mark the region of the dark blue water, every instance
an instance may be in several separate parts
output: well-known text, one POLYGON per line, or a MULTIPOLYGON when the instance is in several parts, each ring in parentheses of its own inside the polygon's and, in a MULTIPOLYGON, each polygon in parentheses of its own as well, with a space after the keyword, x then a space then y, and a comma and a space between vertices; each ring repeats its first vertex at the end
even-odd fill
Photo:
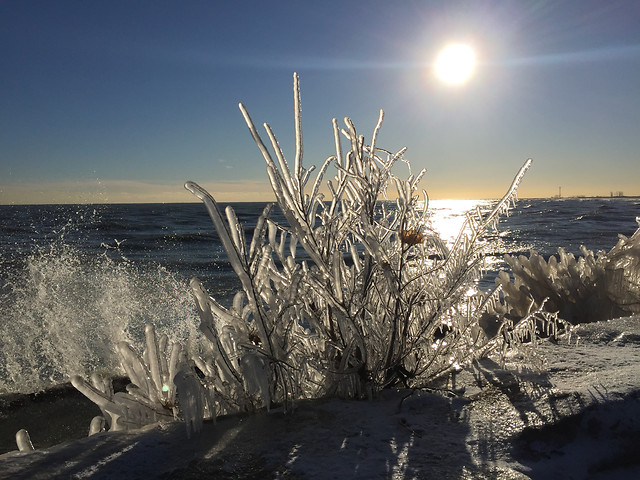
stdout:
MULTIPOLYGON (((46 252, 55 244, 73 245, 76 250, 87 256, 108 255, 113 258, 123 257, 143 266, 161 265, 184 278, 199 276, 215 290, 227 292, 225 282, 234 282, 235 278, 211 221, 202 204, 119 204, 115 205, 52 205, 0 206, 0 262, 3 279, 10 270, 20 268, 27 256, 37 251, 46 252)), ((498 255, 505 253, 527 253, 531 248, 546 257, 556 253, 558 247, 579 255, 581 244, 592 250, 608 250, 616 244, 618 234, 630 235, 637 229, 636 216, 640 216, 640 199, 521 199, 508 216, 500 220, 499 235, 495 237, 494 251, 498 255)), ((265 203, 237 203, 232 205, 247 234, 251 234, 265 203)), ((432 201, 430 208, 447 212, 453 217, 461 215, 458 207, 446 201, 432 201)), ((282 221, 282 217, 276 209, 273 220, 282 221)))
MULTIPOLYGON (((116 360, 112 353, 113 342, 123 339, 139 344, 143 324, 152 321, 174 341, 188 342, 197 330, 198 320, 187 285, 190 278, 198 276, 212 296, 227 306, 239 286, 203 204, 136 204, 132 205, 88 205, 0 206, 0 391, 33 391, 45 385, 65 380, 70 374, 87 372, 97 368, 112 368, 116 360)), ((629 237, 637 228, 636 216, 640 216, 640 199, 523 199, 499 225, 499 232, 489 237, 490 270, 480 286, 488 288, 504 254, 521 254, 533 249, 547 257, 561 248, 578 255, 582 244, 593 251, 608 250, 614 246, 620 233, 629 237)), ((459 221, 470 202, 433 201, 430 206, 440 219, 434 225, 442 227, 443 236, 454 235, 457 228, 448 228, 459 221)), ((265 203, 239 203, 232 206, 250 236, 265 203)), ((274 220, 284 221, 276 210, 274 220)), ((489 202, 478 202, 485 208, 489 202)))
POLYGON ((579 254, 581 244, 595 252, 599 250, 609 251, 617 242, 619 234, 630 236, 639 228, 635 218, 640 216, 640 198, 605 198, 603 199, 524 199, 519 201, 509 217, 501 219, 500 230, 505 232, 505 238, 514 246, 518 243, 529 246, 545 257, 557 253, 557 248, 562 247, 569 253, 579 254))
MULTIPOLYGON (((205 208, 202 204, 118 204, 114 205, 50 205, 0 206, 0 278, 6 281, 7 276, 25 267, 25 263, 35 255, 50 255, 63 245, 72 247, 83 259, 105 256, 114 260, 127 261, 145 269, 155 269, 159 264, 186 281, 196 275, 219 296, 226 297, 239 286, 205 208)), ((233 205, 237 215, 249 234, 253 231, 257 219, 266 203, 239 203, 233 205)), ((274 220, 283 220, 275 210, 274 220)), ((223 210, 227 204, 219 204, 223 210)))

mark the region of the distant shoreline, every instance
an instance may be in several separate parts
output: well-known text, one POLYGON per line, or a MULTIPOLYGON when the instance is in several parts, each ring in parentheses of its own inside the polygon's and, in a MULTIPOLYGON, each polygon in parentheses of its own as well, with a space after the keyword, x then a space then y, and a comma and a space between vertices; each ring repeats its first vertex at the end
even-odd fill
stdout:
MULTIPOLYGON (((201 204, 200 200, 191 202, 119 202, 97 203, 57 203, 47 204, 37 203, 33 204, 23 203, 8 203, 4 204, 0 203, 0 207, 25 206, 42 206, 63 205, 72 206, 79 205, 88 206, 93 205, 97 206, 110 205, 118 205, 122 206, 131 205, 186 205, 201 204)), ((582 195, 566 196, 558 197, 557 195, 546 197, 518 197, 519 200, 573 200, 577 199, 582 200, 600 199, 604 200, 608 199, 612 200, 619 199, 640 199, 640 195, 624 195, 618 196, 598 195, 592 196, 582 195)), ((276 203, 276 200, 267 200, 263 201, 218 201, 217 203, 222 205, 237 204, 255 204, 276 203)), ((495 200, 496 202, 500 198, 468 199, 431 198, 430 201, 467 200, 490 201, 495 200)))
POLYGON ((580 195, 575 195, 571 196, 566 196, 558 197, 560 196, 542 197, 521 197, 521 199, 534 199, 538 198, 557 199, 561 200, 564 199, 635 199, 640 198, 640 195, 598 195, 594 196, 580 195))

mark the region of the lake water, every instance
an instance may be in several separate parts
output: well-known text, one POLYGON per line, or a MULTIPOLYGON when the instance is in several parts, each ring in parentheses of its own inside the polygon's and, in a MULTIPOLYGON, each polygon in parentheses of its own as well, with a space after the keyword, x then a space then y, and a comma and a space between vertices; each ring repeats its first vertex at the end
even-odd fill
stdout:
MULTIPOLYGON (((145 322, 154 322, 160 332, 168 334, 172 340, 185 342, 198 337, 197 326, 199 322, 188 286, 190 277, 199 277, 211 295, 225 305, 239 288, 239 283, 229 264, 204 206, 200 204, 136 204, 132 205, 68 205, 0 206, 0 392, 30 392, 67 380, 70 374, 115 369, 117 362, 113 350, 114 341, 124 339, 135 344, 140 342, 145 322)), ((636 217, 640 215, 640 198, 614 198, 609 199, 523 199, 500 223, 499 232, 489 238, 491 255, 487 275, 479 284, 481 288, 490 288, 504 253, 519 254, 534 249, 546 257, 556 253, 558 247, 579 255, 581 244, 592 250, 608 250, 616 244, 618 234, 629 236, 637 229, 636 217)), ((431 201, 434 225, 446 240, 457 233, 465 212, 476 205, 489 206, 487 200, 431 201)), ((238 203, 233 206, 246 231, 251 232, 265 203, 238 203)))

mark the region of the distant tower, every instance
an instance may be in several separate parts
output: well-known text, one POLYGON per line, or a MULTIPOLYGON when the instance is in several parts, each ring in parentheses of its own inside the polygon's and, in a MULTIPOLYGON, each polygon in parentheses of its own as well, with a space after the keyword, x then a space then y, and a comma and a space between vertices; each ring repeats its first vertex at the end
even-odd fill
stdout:
POLYGON ((562 198, 561 191, 561 186, 559 186, 559 189, 558 198, 562 198))

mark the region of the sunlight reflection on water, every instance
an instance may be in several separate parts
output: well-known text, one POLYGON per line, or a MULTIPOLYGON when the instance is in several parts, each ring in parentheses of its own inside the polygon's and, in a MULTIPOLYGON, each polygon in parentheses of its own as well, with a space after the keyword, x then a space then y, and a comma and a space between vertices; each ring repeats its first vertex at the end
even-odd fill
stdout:
POLYGON ((428 206, 430 213, 429 219, 431 224, 431 228, 441 235, 442 240, 446 242, 448 246, 452 245, 460 232, 466 218, 466 213, 479 207, 483 213, 491 207, 492 201, 488 200, 431 200, 428 206))
MULTIPOLYGON (((481 214, 486 215, 493 207, 496 201, 490 200, 466 199, 450 200, 430 200, 428 206, 429 214, 427 228, 437 233, 448 249, 452 248, 464 225, 468 212, 474 215, 478 208, 481 214)), ((478 242, 486 242, 487 252, 491 252, 484 257, 483 264, 484 271, 493 271, 495 272, 484 280, 480 280, 481 289, 493 289, 493 278, 496 272, 504 266, 504 262, 500 253, 503 249, 502 244, 501 233, 494 235, 490 230, 485 237, 478 242)), ((476 288, 469 290, 469 295, 476 294, 476 288)), ((471 231, 467 228, 467 234, 471 231)))

